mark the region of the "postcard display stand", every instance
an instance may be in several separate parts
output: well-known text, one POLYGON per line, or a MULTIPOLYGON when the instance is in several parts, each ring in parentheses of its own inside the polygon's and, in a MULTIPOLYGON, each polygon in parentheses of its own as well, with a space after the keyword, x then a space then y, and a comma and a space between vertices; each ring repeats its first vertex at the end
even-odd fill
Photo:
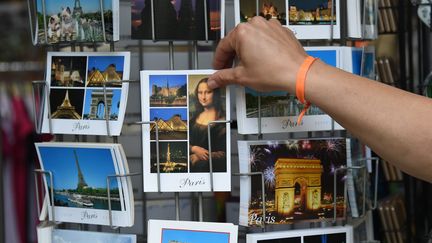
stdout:
MULTIPOLYGON (((52 227, 61 223, 56 220, 54 205, 54 192, 53 173, 48 170, 34 169, 34 175, 36 194, 37 210, 39 219, 44 222, 40 225, 52 227), (41 206, 39 195, 43 195, 43 193, 40 194, 39 182, 41 177, 49 181, 50 192, 49 190, 50 197, 42 200, 44 205, 41 206), (51 221, 46 220, 48 213, 43 211, 47 208, 46 204, 48 199, 51 206, 50 214, 52 215, 51 221)), ((46 0, 41 0, 43 19, 43 38, 46 43, 38 43, 38 32, 34 28, 38 23, 34 23, 35 19, 35 4, 32 4, 33 1, 27 0, 28 7, 30 31, 34 45, 44 46, 53 51, 57 51, 62 47, 70 47, 72 52, 76 52, 76 45, 79 45, 81 51, 83 51, 83 45, 93 45, 93 51, 97 53, 97 45, 101 43, 109 43, 111 52, 115 52, 115 46, 114 41, 118 41, 114 37, 109 40, 106 35, 104 17, 101 17, 103 38, 103 41, 85 42, 63 42, 52 44, 48 42, 48 35, 46 13, 46 0)), ((120 233, 120 227, 113 225, 113 211, 112 207, 110 185, 112 180, 123 178, 128 178, 142 175, 142 173, 133 172, 133 173, 114 174, 106 176, 107 195, 109 227, 120 233)), ((32 81, 33 87, 33 96, 36 93, 41 94, 42 98, 47 100, 48 114, 48 120, 49 134, 54 135, 52 127, 52 117, 50 103, 50 90, 46 80, 42 80, 32 81)), ((107 89, 107 85, 121 85, 125 83, 138 82, 137 80, 120 80, 118 81, 107 81, 103 83, 103 103, 107 105, 107 89)), ((118 136, 111 135, 110 120, 108 106, 104 105, 104 109, 106 129, 106 135, 111 138, 115 144, 118 144, 118 136)), ((38 119, 38 114, 34 113, 35 128, 39 134, 42 130, 42 121, 38 119)), ((99 0, 101 16, 104 16, 104 0, 99 0)), ((82 223, 77 223, 80 231, 88 227, 82 223)), ((43 111, 43 102, 41 102, 42 108, 38 109, 34 101, 34 108, 36 112, 38 110, 43 111)), ((75 135, 75 142, 80 142, 80 135, 75 135)), ((83 135, 83 142, 87 142, 87 135, 83 135)), ((57 140, 64 142, 61 134, 57 140)), ((96 141, 100 141, 100 135, 96 135, 96 141)))
MULTIPOLYGON (((145 125, 154 124, 156 129, 155 133, 157 173, 157 184, 158 192, 161 192, 161 182, 159 140, 159 129, 158 124, 154 121, 140 121, 133 124, 143 126, 145 125)), ((352 166, 342 167, 335 170, 334 177, 333 193, 335 195, 338 190, 336 180, 338 174, 344 173, 348 173, 355 170, 362 172, 364 187, 366 187, 367 169, 366 165, 361 166, 352 166)), ((264 220, 266 216, 265 197, 265 184, 263 172, 253 172, 251 173, 232 173, 233 176, 244 177, 259 177, 261 180, 262 196, 262 216, 264 220)), ((109 175, 106 179, 108 190, 108 195, 109 221, 111 228, 115 229, 119 228, 112 225, 112 218, 111 197, 109 188, 111 180, 115 178, 137 176, 143 173, 130 173, 128 174, 109 175)), ((257 122, 258 132, 257 136, 259 141, 263 138, 262 129, 262 120, 261 97, 262 96, 258 95, 258 117, 257 122)), ((51 191, 53 188, 53 177, 51 171, 35 170, 36 191, 40 190, 37 183, 39 174, 48 177, 51 187, 51 191)), ((49 98, 49 89, 46 81, 33 81, 34 91, 42 91, 49 98)), ((223 121, 213 121, 208 124, 207 129, 208 137, 209 153, 210 155, 212 150, 211 137, 211 130, 214 125, 220 123, 231 123, 230 119, 223 121)), ((169 65, 171 70, 174 70, 174 42, 169 40, 169 65)), ((179 192, 175 192, 175 216, 176 220, 180 220, 180 199, 179 192)), ((198 192, 198 203, 199 221, 203 221, 203 196, 202 192, 198 192)), ((194 69, 198 69, 198 43, 194 39, 193 45, 194 69)), ((211 193, 214 191, 213 183, 214 177, 212 156, 209 156, 210 182, 211 193)), ((34 40, 36 40, 37 34, 33 27, 31 8, 31 0, 28 0, 29 13, 30 17, 30 29, 34 40)), ((360 159, 365 165, 367 161, 375 161, 375 171, 377 177, 378 175, 378 159, 369 157, 360 159)), ((337 222, 336 211, 337 206, 336 197, 333 197, 334 217, 329 223, 335 226, 337 222)), ((107 132, 107 136, 111 136, 110 130, 109 115, 107 111, 107 106, 105 106, 105 116, 107 132)), ((377 179, 375 179, 375 186, 372 210, 376 208, 377 192, 377 179)), ((340 43, 342 44, 347 41, 345 37, 347 32, 342 26, 340 43)), ((334 25, 333 17, 335 13, 334 0, 331 0, 332 7, 331 10, 331 26, 334 25)), ((335 41, 333 37, 334 33, 333 27, 330 27, 330 46, 335 41)), ((106 84, 103 85, 103 98, 106 104, 107 96, 106 84)), ((52 121, 51 112, 49 112, 49 125, 50 133, 53 134, 52 129, 52 121)), ((157 41, 155 37, 154 28, 154 12, 152 18, 153 31, 152 36, 153 41, 157 41)), ((263 233, 266 231, 266 223, 263 219, 261 225, 263 233)), ((120 83, 137 82, 134 80, 123 80, 121 81, 115 81, 120 83)), ((332 119, 332 130, 330 131, 332 135, 336 132, 334 128, 335 123, 332 119)), ((110 50, 113 52, 115 48, 114 42, 110 42, 110 50)), ((364 194, 363 199, 362 207, 365 208, 366 195, 364 194)), ((50 201, 54 205, 53 191, 50 192, 51 196, 50 201)), ((118 137, 112 135, 114 143, 118 143, 118 137)), ((52 221, 56 221, 54 215, 54 207, 52 207, 52 221)), ((71 43, 71 50, 75 52, 75 43, 71 43)), ((40 208, 39 199, 37 196, 38 211, 40 215, 40 208)), ((256 0, 257 12, 259 16, 258 8, 260 0, 256 0)), ((47 32, 46 25, 45 25, 44 34, 46 42, 47 32)), ((205 28, 206 41, 208 41, 208 30, 205 28)), ((42 126, 37 123, 38 119, 35 119, 37 129, 42 126)), ((103 1, 101 0, 101 11, 103 14, 103 1)), ((80 137, 76 134, 75 138, 78 142, 80 137)), ((48 100, 48 110, 52 109, 49 106, 50 102, 48 100)), ((363 217, 366 210, 363 210, 361 217, 363 217)), ((341 6, 337 7, 342 7, 345 1, 341 1, 341 6)), ((309 138, 313 134, 309 131, 309 138)), ((104 33, 104 40, 106 41, 105 31, 104 33)), ((315 225, 311 222, 312 229, 315 225)), ((343 19, 347 17, 341 14, 343 19)), ((42 10, 45 11, 44 3, 42 10)), ((97 52, 96 43, 94 48, 97 52)), ((43 22, 47 23, 45 17, 43 22)), ((366 194, 366 189, 362 191, 366 194)), ((151 0, 152 6, 154 0, 151 0)), ((82 43, 77 43, 81 46, 82 43)))

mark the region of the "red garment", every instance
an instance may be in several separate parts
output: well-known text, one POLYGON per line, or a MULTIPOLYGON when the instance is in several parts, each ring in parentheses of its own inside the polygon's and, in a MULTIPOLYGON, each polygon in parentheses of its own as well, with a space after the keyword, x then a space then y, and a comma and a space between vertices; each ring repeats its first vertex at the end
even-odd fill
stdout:
POLYGON ((29 117, 23 100, 19 97, 13 97, 11 103, 13 111, 13 117, 12 121, 13 133, 14 138, 10 148, 12 153, 12 172, 14 192, 15 206, 18 231, 22 243, 26 242, 27 232, 27 217, 26 215, 29 198, 27 198, 27 181, 30 175, 28 173, 29 151, 28 151, 30 139, 34 130, 32 121, 29 117))

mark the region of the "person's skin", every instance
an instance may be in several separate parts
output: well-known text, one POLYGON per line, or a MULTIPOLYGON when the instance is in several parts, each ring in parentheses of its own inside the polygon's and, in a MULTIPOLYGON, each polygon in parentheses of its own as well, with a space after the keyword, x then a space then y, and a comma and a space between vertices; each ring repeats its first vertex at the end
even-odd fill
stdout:
MULTIPOLYGON (((392 163, 408 174, 432 183, 432 127, 430 123, 432 119, 432 99, 410 93, 381 83, 357 76, 325 64, 318 60, 311 67, 307 75, 305 86, 305 96, 307 100, 319 107, 355 136, 367 145, 382 158, 392 163)), ((211 89, 231 84, 237 84, 250 87, 259 91, 270 91, 283 90, 295 95, 295 88, 296 76, 300 66, 307 56, 302 46, 290 30, 281 26, 277 20, 267 21, 260 17, 254 17, 251 21, 238 25, 225 38, 221 40, 216 50, 213 64, 215 69, 221 69, 210 76, 208 84, 211 89), (232 67, 233 60, 236 56, 239 60, 237 67, 232 67)))

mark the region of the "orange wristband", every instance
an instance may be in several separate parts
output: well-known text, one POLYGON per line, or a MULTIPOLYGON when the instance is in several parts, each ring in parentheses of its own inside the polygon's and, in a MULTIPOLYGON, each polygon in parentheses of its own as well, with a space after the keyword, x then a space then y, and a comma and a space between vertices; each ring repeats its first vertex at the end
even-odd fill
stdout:
POLYGON ((311 104, 305 100, 305 82, 307 75, 308 72, 311 66, 318 58, 314 58, 310 56, 308 56, 303 63, 300 68, 297 74, 296 85, 296 94, 297 98, 301 104, 304 104, 304 107, 298 118, 297 123, 298 126, 301 122, 303 117, 309 108, 311 104))

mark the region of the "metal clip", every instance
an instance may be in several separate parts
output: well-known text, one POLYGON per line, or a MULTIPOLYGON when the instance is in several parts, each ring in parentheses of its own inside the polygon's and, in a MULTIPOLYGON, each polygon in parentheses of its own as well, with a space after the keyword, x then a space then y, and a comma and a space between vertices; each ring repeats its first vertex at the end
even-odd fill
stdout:
POLYGON ((107 187, 108 204, 109 216, 109 224, 112 229, 116 229, 120 227, 117 226, 113 226, 112 221, 112 210, 111 201, 110 184, 111 178, 122 178, 136 176, 143 174, 141 173, 128 173, 130 174, 118 175, 108 175, 106 179, 107 187))
POLYGON ((54 201, 54 190, 53 175, 51 171, 47 171, 39 169, 35 169, 34 171, 34 175, 36 192, 36 199, 38 211, 38 215, 40 218, 41 212, 40 208, 39 193, 38 179, 37 175, 39 174, 48 175, 50 178, 50 191, 51 207, 52 221, 55 222, 55 213, 54 206, 55 208, 54 201))
POLYGON ((160 170, 160 164, 159 145, 159 130, 158 125, 156 121, 139 121, 141 122, 136 122, 131 124, 140 125, 147 125, 154 124, 156 129, 155 137, 156 139, 156 152, 157 170, 157 181, 158 191, 160 194, 161 190, 161 186, 160 179, 161 175, 160 170))
MULTIPOLYGON (((209 122, 207 126, 208 132, 208 138, 209 164, 210 182, 211 192, 215 191, 214 190, 214 186, 213 177, 214 176, 213 171, 213 164, 212 155, 211 136, 211 128, 213 124, 227 124, 233 122, 231 121, 223 120, 219 120, 217 121, 213 121, 209 122)), ((227 145, 228 147, 228 144, 227 145)))

